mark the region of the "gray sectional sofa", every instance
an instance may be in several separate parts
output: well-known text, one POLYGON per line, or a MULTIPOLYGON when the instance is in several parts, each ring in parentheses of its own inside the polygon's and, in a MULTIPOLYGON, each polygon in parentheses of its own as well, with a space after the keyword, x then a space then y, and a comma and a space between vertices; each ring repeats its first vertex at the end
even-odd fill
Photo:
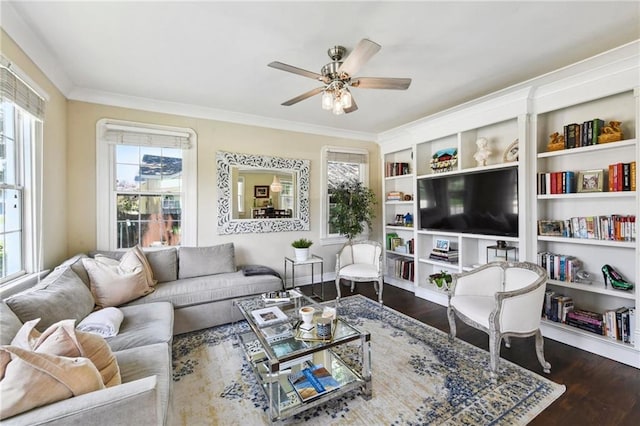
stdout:
MULTIPOLYGON (((233 243, 210 247, 194 248, 185 247, 146 251, 146 257, 157 283, 152 293, 119 306, 124 316, 118 335, 106 339, 118 362, 122 384, 39 407, 18 415, 2 420, 3 425, 53 424, 58 425, 93 425, 116 424, 156 425, 168 424, 171 414, 172 365, 171 358, 171 347, 173 335, 227 323, 239 318, 239 313, 232 305, 233 299, 282 289, 283 285, 281 278, 267 268, 244 267, 236 268, 233 243)), ((41 331, 51 324, 64 319, 74 318, 79 322, 94 309, 90 289, 90 279, 82 260, 88 255, 81 254, 65 261, 35 286, 13 295, 0 293, 0 344, 8 346, 24 322, 37 318, 43 318, 37 327, 41 331)), ((121 257, 123 252, 92 252, 89 256, 100 254, 115 258, 121 257)))

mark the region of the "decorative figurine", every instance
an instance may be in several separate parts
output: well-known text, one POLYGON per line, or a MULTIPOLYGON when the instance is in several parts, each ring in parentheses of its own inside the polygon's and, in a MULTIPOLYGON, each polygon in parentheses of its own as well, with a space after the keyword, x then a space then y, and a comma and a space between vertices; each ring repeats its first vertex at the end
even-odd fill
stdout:
POLYGON ((602 133, 598 137, 598 143, 606 143, 610 142, 619 141, 623 139, 623 134, 621 130, 621 121, 610 121, 608 126, 606 126, 602 129, 602 133))
POLYGON ((547 147, 549 152, 550 151, 556 151, 565 149, 565 140, 564 136, 559 134, 559 132, 554 132, 554 133, 550 135, 550 140, 547 147))
POLYGON ((486 166, 486 162, 488 158, 491 154, 491 152, 488 148, 488 142, 489 142, 486 138, 482 137, 476 141, 477 148, 477 152, 473 156, 476 161, 478 166, 486 166))

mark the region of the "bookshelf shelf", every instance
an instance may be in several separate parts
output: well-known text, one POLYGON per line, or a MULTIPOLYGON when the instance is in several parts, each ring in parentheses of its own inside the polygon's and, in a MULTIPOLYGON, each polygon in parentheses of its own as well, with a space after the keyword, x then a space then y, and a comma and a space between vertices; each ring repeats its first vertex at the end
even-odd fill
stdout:
POLYGON ((628 343, 620 342, 622 341, 615 340, 609 337, 601 335, 584 330, 568 325, 558 322, 551 321, 546 319, 542 319, 543 324, 549 327, 557 328, 564 331, 576 334, 582 336, 595 339, 600 341, 608 345, 615 346, 622 348, 633 349, 633 346, 628 343))
POLYGON ((635 300, 635 293, 622 290, 617 290, 610 287, 605 288, 604 283, 596 281, 589 284, 584 283, 570 282, 555 280, 548 280, 548 284, 550 285, 572 289, 615 297, 631 300, 635 300))
POLYGON ((588 154, 600 151, 621 149, 627 147, 635 147, 638 140, 634 139, 620 141, 602 144, 567 149, 556 151, 542 152, 537 155, 537 158, 545 158, 567 156, 571 156, 579 154, 588 154))
POLYGON ((540 194, 536 197, 540 200, 546 200, 563 199, 567 200, 574 199, 592 199, 625 198, 632 198, 636 197, 636 191, 617 191, 613 192, 603 192, 581 193, 553 194, 540 194))
POLYGON ((589 245, 596 246, 613 247, 622 248, 635 249, 636 245, 636 241, 624 241, 604 240, 594 239, 574 238, 564 237, 542 236, 538 236, 538 241, 552 242, 561 243, 581 245, 589 245))
POLYGON ((413 206, 413 201, 403 201, 394 200, 390 201, 385 201, 385 204, 390 205, 396 205, 413 206))

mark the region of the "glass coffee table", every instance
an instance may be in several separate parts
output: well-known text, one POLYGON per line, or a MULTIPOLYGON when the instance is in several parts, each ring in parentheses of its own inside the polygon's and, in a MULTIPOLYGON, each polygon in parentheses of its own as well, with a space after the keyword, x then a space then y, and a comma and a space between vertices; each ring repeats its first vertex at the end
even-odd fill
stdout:
POLYGON ((320 305, 296 289, 289 290, 289 300, 275 302, 266 300, 260 295, 234 301, 234 306, 239 309, 248 325, 248 329, 236 322, 237 345, 241 348, 269 402, 269 417, 272 422, 292 416, 357 388, 361 388, 363 398, 370 399, 372 395, 370 334, 357 329, 339 316, 331 321, 331 335, 319 338, 315 330, 307 331, 300 329, 300 307, 309 306, 315 309, 313 325, 322 315, 326 305, 320 305))

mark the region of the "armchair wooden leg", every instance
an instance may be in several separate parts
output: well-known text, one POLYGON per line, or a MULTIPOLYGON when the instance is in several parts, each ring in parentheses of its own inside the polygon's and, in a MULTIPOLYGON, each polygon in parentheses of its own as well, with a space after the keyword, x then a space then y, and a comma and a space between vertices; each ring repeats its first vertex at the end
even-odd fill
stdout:
POLYGON ((379 278, 378 281, 378 292, 377 290, 378 296, 378 300, 381 305, 383 304, 383 298, 382 300, 383 290, 383 278, 379 278))
POLYGON ((511 348, 511 344, 510 337, 506 336, 504 337, 505 345, 507 348, 511 348))
POLYGON ((543 368, 544 373, 550 374, 550 370, 551 366, 549 362, 546 361, 544 357, 544 342, 543 337, 539 329, 536 331, 535 338, 536 353, 540 363, 543 368))
POLYGON ((447 314, 449 325, 450 330, 449 335, 449 340, 452 341, 455 339, 456 334, 456 330, 455 315, 453 309, 449 306, 447 309, 447 314))
POLYGON ((341 297, 340 282, 340 278, 338 275, 335 280, 337 296, 336 297, 336 302, 337 300, 338 302, 341 297))
POLYGON ((490 369, 493 378, 498 374, 499 366, 500 350, 500 346, 502 338, 497 331, 493 330, 489 330, 489 339, 490 361, 490 369))
POLYGON ((351 293, 353 293, 355 286, 355 281, 353 280, 351 280, 351 293))

